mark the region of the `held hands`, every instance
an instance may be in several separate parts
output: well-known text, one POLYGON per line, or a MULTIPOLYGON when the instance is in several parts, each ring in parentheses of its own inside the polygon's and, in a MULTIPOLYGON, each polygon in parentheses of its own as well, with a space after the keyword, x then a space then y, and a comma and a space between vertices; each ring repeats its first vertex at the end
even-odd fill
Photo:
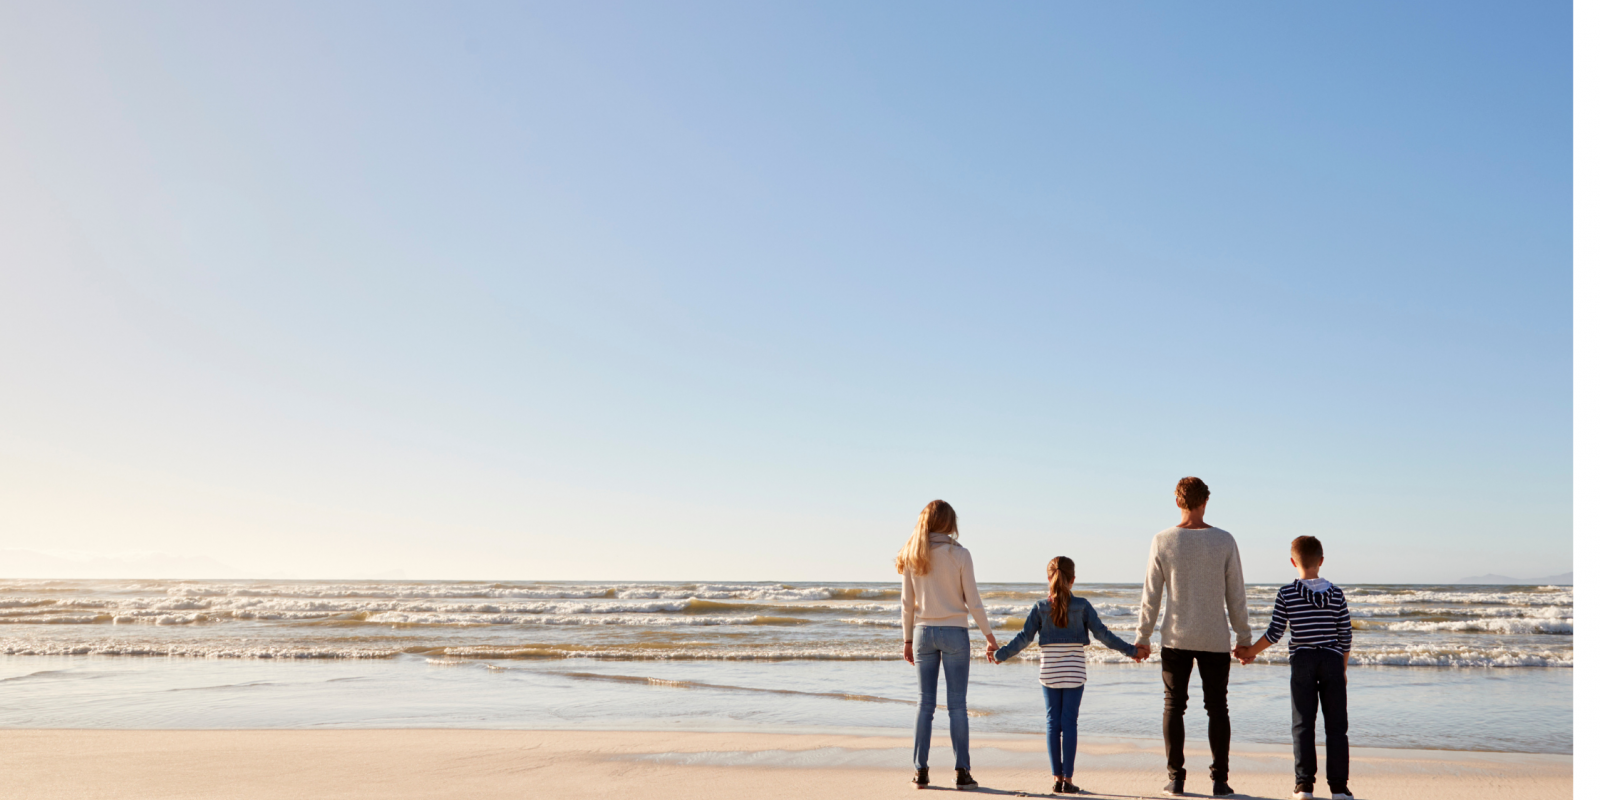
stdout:
POLYGON ((1234 657, 1243 665, 1249 665, 1256 659, 1257 655, 1253 647, 1241 645, 1234 648, 1233 653, 1234 657))
POLYGON ((1142 662, 1150 657, 1151 653, 1151 647, 1147 644, 1140 644, 1135 646, 1136 652, 1132 657, 1135 662, 1142 662))
POLYGON ((988 662, 992 664, 996 664, 1001 663, 996 659, 995 654, 999 648, 999 646, 994 636, 991 634, 986 636, 987 644, 985 653, 985 657, 988 662))

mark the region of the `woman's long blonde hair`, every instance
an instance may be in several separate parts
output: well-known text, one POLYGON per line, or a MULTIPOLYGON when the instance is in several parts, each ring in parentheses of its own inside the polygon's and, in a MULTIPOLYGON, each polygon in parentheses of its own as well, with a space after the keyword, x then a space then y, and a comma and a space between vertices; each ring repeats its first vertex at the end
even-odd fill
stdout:
POLYGON ((1072 559, 1059 555, 1049 561, 1047 567, 1048 595, 1051 607, 1051 621, 1058 628, 1067 626, 1069 619, 1069 610, 1072 597, 1070 588, 1075 578, 1075 564, 1072 559))
POLYGON ((934 500, 927 505, 920 514, 914 531, 895 559, 897 574, 906 574, 908 567, 914 575, 926 575, 930 568, 931 541, 930 534, 937 533, 947 534, 953 539, 957 539, 959 535, 956 513, 951 505, 942 500, 934 500))

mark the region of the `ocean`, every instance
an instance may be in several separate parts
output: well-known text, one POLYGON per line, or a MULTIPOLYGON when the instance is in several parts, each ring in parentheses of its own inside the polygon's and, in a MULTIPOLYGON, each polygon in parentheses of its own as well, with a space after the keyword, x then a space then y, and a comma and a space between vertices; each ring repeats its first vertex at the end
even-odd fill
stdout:
MULTIPOLYGON (((908 736, 916 694, 915 673, 900 658, 898 584, 377 581, 11 581, 0 581, 0 726, 95 728, 435 727, 854 731, 908 736)), ((1355 746, 1572 753, 1573 591, 1566 586, 1344 585, 1356 628, 1350 680, 1351 736, 1355 746)), ((1087 735, 1159 738, 1161 683, 1155 660, 1139 666, 1095 644, 1080 729, 1087 735)), ((1001 734, 1042 733, 1043 718, 1031 647, 1017 664, 984 664, 976 631, 969 703, 974 731, 1001 734)), ((1251 666, 1233 665, 1230 695, 1235 740, 1279 744, 1288 740, 1287 651, 1280 643, 1251 666)), ((983 584, 980 589, 1002 642, 1021 627, 1022 617, 1043 592, 1041 584, 983 584)), ((1138 614, 1138 585, 1083 584, 1078 587, 1113 631, 1131 641, 1138 614)), ((1265 629, 1276 585, 1249 587, 1251 625, 1265 629)), ((1204 713, 1193 703, 1190 727, 1203 730, 1204 713)))

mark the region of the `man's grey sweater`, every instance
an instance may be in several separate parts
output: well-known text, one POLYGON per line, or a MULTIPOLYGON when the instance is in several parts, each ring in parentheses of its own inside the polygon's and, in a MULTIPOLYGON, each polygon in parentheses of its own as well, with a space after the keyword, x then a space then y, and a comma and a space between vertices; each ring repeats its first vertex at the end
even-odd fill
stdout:
POLYGON ((1212 652, 1230 652, 1229 623, 1239 645, 1251 645, 1245 587, 1237 544, 1231 534, 1219 528, 1189 529, 1175 527, 1159 532, 1152 541, 1145 582, 1136 644, 1149 645, 1164 592, 1167 597, 1167 610, 1161 625, 1162 647, 1212 652))

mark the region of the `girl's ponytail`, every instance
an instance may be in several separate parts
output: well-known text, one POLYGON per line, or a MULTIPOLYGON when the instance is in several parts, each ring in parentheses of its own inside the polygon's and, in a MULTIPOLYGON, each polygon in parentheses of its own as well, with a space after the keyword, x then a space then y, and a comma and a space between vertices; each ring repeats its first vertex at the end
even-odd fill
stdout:
POLYGON ((1050 560, 1047 566, 1048 595, 1051 605, 1051 621, 1057 627, 1066 627, 1068 623, 1070 605, 1072 598, 1070 587, 1075 578, 1075 565, 1072 559, 1063 556, 1059 556, 1050 560))

